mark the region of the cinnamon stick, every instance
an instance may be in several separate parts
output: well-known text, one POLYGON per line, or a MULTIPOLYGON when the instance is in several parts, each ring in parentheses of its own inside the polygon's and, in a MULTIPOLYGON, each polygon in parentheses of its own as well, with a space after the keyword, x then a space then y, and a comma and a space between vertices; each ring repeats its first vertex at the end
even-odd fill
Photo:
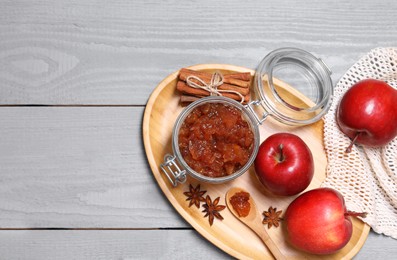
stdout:
MULTIPOLYGON (((209 96, 210 94, 211 93, 203 89, 199 89, 193 88, 189 86, 183 81, 178 81, 177 84, 177 90, 181 92, 182 94, 194 96, 201 97, 209 96)), ((234 100, 241 101, 241 97, 234 93, 230 93, 224 92, 223 91, 222 96, 234 99, 234 100)), ((244 103, 249 102, 250 98, 250 96, 249 92, 246 94, 242 94, 244 97, 244 103)), ((220 89, 221 86, 217 88, 220 89)))
POLYGON ((226 74, 227 78, 237 79, 245 81, 251 81, 252 77, 250 73, 249 72, 246 72, 242 73, 236 73, 226 74))
POLYGON ((180 98, 180 102, 182 105, 186 105, 195 101, 199 99, 200 99, 200 97, 187 95, 181 95, 180 98))
MULTIPOLYGON (((229 84, 238 86, 242 88, 249 88, 251 84, 251 74, 248 72, 244 73, 239 73, 227 74, 223 75, 223 82, 229 84)), ((211 80, 212 76, 212 74, 200 71, 196 71, 184 68, 183 67, 180 71, 179 75, 179 79, 185 81, 186 81, 187 77, 190 76, 194 76, 198 77, 208 84, 211 80)))
MULTIPOLYGON (((245 96, 246 95, 250 93, 250 89, 246 88, 242 88, 235 85, 227 84, 223 84, 217 87, 218 90, 229 90, 238 92, 245 96)), ((187 88, 188 87, 193 88, 186 84, 186 82, 179 80, 177 84, 185 84, 187 88)), ((193 82, 195 81, 193 80, 192 80, 193 82)))

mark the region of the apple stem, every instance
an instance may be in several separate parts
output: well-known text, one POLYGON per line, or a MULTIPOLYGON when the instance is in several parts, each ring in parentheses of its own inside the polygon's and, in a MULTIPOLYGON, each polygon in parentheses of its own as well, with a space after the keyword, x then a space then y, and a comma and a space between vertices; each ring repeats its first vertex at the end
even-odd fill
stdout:
POLYGON ((348 147, 346 148, 345 153, 350 153, 352 150, 352 148, 356 141, 360 133, 361 132, 357 132, 355 136, 348 147))
POLYGON ((283 144, 279 144, 279 162, 283 162, 285 158, 285 157, 283 153, 283 144))
POLYGON ((367 214, 367 212, 362 212, 360 213, 352 211, 347 211, 344 215, 346 216, 359 217, 365 218, 367 214))

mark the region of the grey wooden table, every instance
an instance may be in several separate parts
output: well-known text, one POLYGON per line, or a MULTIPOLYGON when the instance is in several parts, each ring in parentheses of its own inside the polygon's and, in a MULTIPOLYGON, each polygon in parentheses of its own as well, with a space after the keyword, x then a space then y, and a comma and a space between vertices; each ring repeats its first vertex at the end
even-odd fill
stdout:
MULTIPOLYGON (((290 0, 248 1, 130 1, 124 0, 104 1, 84 0, 62 1, 12 1, 0 0, 0 259, 221 259, 230 257, 202 237, 181 218, 163 195, 149 169, 142 142, 142 116, 150 93, 164 77, 180 68, 201 63, 222 63, 254 68, 267 53, 279 47, 299 47, 320 56, 332 70, 334 83, 364 54, 377 47, 397 46, 397 1, 294 1, 290 0)), ((357 259, 393 259, 397 253, 397 241, 371 232, 357 259)))

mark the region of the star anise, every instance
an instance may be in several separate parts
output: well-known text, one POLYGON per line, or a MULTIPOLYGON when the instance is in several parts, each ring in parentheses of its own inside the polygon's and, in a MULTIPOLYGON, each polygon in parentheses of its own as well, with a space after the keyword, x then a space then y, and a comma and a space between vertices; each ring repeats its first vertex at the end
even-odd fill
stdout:
POLYGON ((186 200, 190 200, 189 205, 190 208, 193 204, 198 208, 200 207, 200 203, 205 201, 205 198, 202 196, 207 192, 205 191, 201 191, 200 188, 200 184, 197 185, 196 188, 192 188, 194 187, 190 184, 189 185, 189 190, 188 192, 184 192, 184 195, 188 197, 186 200))
POLYGON ((282 210, 278 211, 277 212, 277 208, 274 208, 270 206, 268 210, 263 212, 264 218, 262 222, 263 224, 267 224, 268 225, 268 229, 270 229, 272 226, 279 227, 279 222, 283 219, 279 216, 282 214, 282 210))
POLYGON ((203 216, 205 217, 209 216, 209 223, 211 227, 213 223, 215 217, 220 220, 223 220, 223 218, 219 212, 220 211, 224 209, 225 209, 226 206, 222 205, 218 205, 220 198, 221 197, 217 197, 212 203, 211 197, 207 195, 205 201, 206 203, 203 205, 204 209, 205 210, 201 211, 207 213, 203 216))

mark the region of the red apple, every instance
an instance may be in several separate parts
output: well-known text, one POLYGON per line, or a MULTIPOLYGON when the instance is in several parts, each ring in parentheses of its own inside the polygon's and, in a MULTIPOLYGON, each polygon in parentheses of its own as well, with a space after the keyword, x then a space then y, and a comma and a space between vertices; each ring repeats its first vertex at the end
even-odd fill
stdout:
POLYGON ((365 214, 352 212, 347 212, 343 196, 336 190, 329 188, 318 188, 304 193, 297 197, 287 208, 284 219, 286 224, 286 228, 289 242, 297 248, 303 251, 315 254, 331 254, 343 248, 349 241, 352 235, 353 228, 350 216, 360 216, 364 218, 365 214))
POLYGON ((278 133, 268 137, 260 146, 254 163, 256 174, 261 183, 264 185, 267 190, 276 195, 288 196, 298 194, 308 187, 314 175, 314 164, 312 154, 309 148, 303 140, 296 135, 288 133, 278 133))
POLYGON ((371 147, 380 147, 385 145, 397 136, 397 90, 382 81, 373 79, 366 79, 356 83, 345 93, 340 102, 337 110, 336 119, 340 129, 345 134, 352 140, 352 144, 357 143, 371 147))

